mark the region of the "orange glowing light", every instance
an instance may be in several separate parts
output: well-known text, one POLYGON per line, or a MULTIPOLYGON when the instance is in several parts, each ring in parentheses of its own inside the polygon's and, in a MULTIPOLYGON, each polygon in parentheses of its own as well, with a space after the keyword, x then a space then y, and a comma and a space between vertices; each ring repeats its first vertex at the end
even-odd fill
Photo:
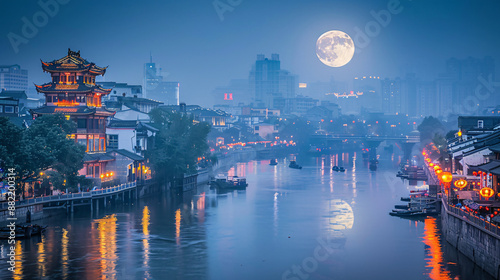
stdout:
POLYGON ((104 174, 101 174, 100 177, 103 178, 104 178, 104 174))
POLYGON ((427 154, 424 152, 422 152, 422 155, 425 156, 427 154))
POLYGON ((428 162, 430 162, 432 160, 429 158, 424 159, 428 162))
POLYGON ((448 172, 444 172, 441 176, 441 180, 446 183, 448 183, 452 181, 452 179, 453 181, 452 174, 448 172))
POLYGON ((54 103, 58 106, 65 107, 69 107, 78 106, 80 103, 74 101, 62 100, 61 101, 54 103))
POLYGON ((494 190, 490 188, 486 187, 487 188, 483 188, 479 191, 480 195, 486 198, 489 198, 493 196, 494 194, 494 190))
POLYGON ((439 167, 441 166, 436 165, 434 166, 434 170, 442 169, 439 167))
POLYGON ((433 163, 429 163, 429 166, 432 167, 435 165, 433 163))
POLYGON ((113 176, 115 174, 112 172, 110 172, 110 176, 113 176))
POLYGON ((441 169, 437 169, 436 171, 435 169, 435 173, 438 175, 442 173, 443 171, 441 169))
POLYGON ((460 131, 459 130, 457 134, 459 138, 460 137, 462 136, 462 132, 460 131))
POLYGON ((468 184, 466 180, 462 179, 458 180, 454 182, 455 187, 460 188, 458 189, 462 189, 468 185, 466 184, 468 184))

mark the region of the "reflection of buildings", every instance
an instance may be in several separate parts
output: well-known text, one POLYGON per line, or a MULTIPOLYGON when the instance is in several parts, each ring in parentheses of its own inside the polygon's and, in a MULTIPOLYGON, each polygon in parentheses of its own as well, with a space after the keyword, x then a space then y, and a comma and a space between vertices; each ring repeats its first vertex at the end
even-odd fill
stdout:
POLYGON ((424 221, 425 224, 424 229, 423 243, 427 245, 427 253, 428 257, 426 258, 427 262, 427 266, 430 270, 428 274, 429 278, 435 280, 441 280, 452 279, 448 270, 444 267, 445 263, 444 262, 443 253, 440 242, 440 235, 437 228, 436 223, 436 219, 432 218, 429 218, 424 221))

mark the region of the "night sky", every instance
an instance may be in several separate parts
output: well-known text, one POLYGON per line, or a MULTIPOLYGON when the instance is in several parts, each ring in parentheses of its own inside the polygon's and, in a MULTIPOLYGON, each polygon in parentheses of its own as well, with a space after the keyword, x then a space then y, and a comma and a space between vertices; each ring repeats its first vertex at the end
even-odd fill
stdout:
POLYGON ((283 68, 299 76, 299 82, 327 81, 332 77, 341 80, 350 80, 357 75, 376 75, 381 77, 394 77, 413 70, 421 79, 433 79, 443 70, 445 59, 452 57, 460 58, 492 56, 498 64, 500 60, 500 23, 498 19, 500 1, 445 1, 401 0, 399 14, 392 14, 389 24, 381 28, 378 35, 369 37, 370 43, 358 49, 350 63, 340 68, 328 68, 318 60, 315 53, 315 44, 318 37, 328 30, 343 30, 356 40, 356 28, 364 30, 367 23, 374 20, 372 13, 387 9, 388 4, 395 1, 366 0, 362 1, 306 1, 220 0, 220 3, 238 4, 220 18, 211 0, 177 1, 79 1, 73 0, 59 7, 59 11, 25 43, 19 44, 17 54, 9 41, 9 32, 22 36, 23 16, 33 23, 33 15, 43 9, 36 1, 10 1, 2 0, 0 4, 0 64, 19 64, 29 71, 30 82, 41 83, 49 81, 49 75, 42 72, 39 59, 50 61, 66 56, 68 48, 81 51, 82 56, 100 66, 110 65, 105 77, 107 81, 112 81, 142 84, 143 64, 148 61, 150 50, 154 59, 169 75, 166 80, 181 81, 181 101, 199 100, 200 105, 209 105, 210 93, 215 87, 226 85, 230 79, 246 78, 258 54, 279 53, 283 68))

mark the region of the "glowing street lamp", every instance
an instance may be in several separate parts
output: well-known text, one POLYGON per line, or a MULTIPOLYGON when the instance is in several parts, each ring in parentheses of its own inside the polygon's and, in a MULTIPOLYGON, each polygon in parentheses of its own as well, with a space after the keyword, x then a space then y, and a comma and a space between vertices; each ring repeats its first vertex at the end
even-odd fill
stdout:
POLYGON ((458 180, 454 182, 454 186, 460 189, 462 189, 468 185, 468 182, 466 180, 462 179, 458 180))

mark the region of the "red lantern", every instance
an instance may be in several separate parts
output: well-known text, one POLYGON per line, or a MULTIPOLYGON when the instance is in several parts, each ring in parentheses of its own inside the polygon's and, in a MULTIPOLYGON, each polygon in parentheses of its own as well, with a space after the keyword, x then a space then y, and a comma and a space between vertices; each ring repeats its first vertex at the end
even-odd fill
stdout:
POLYGON ((475 170, 473 173, 474 176, 477 176, 478 174, 475 170))
POLYGON ((462 179, 458 180, 454 182, 455 187, 460 188, 458 189, 462 189, 468 185, 466 184, 468 184, 466 180, 462 179))
POLYGON ((453 180, 452 175, 452 174, 448 172, 444 172, 441 176, 441 180, 446 183, 450 183, 453 180))
POLYGON ((489 198, 493 196, 494 194, 494 190, 490 188, 486 187, 484 188, 482 188, 479 193, 480 193, 480 195, 486 198, 489 198))

